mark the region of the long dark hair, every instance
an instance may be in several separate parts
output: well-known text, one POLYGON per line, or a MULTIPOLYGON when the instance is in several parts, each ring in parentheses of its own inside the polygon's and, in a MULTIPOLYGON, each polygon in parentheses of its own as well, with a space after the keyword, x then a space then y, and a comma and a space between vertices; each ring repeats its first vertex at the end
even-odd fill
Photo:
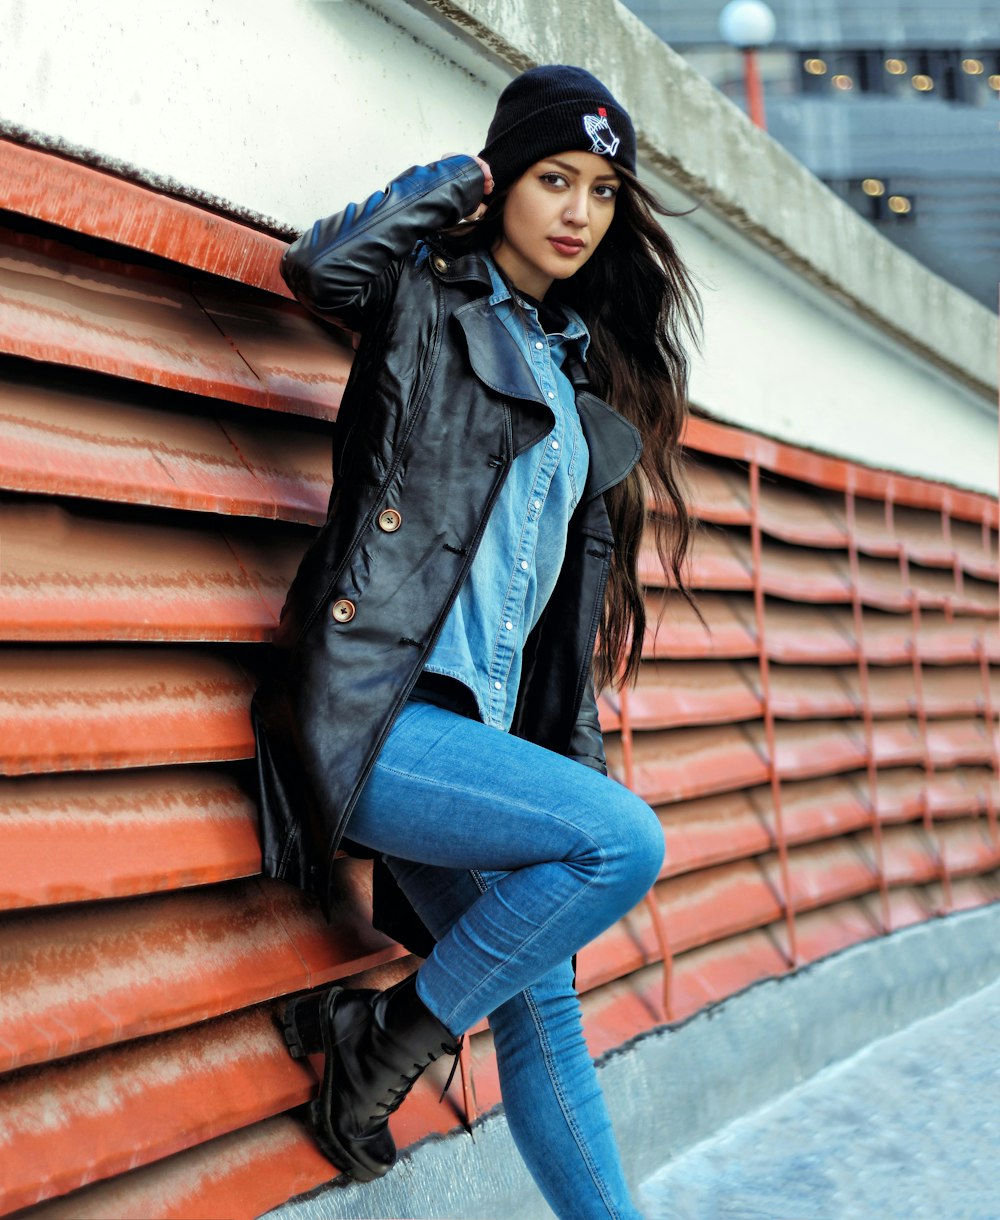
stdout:
MULTIPOLYGON (((640 665, 647 613, 638 574, 639 552, 647 515, 647 501, 651 501, 656 548, 665 571, 697 612, 684 572, 693 530, 682 473, 681 436, 687 413, 688 362, 681 339, 699 340, 702 315, 697 293, 672 241, 655 217, 680 215, 667 209, 629 170, 615 164, 621 183, 611 224, 603 240, 586 264, 569 279, 553 282, 545 301, 569 305, 583 318, 591 334, 587 365, 591 387, 639 430, 643 440, 643 457, 628 477, 606 493, 605 498, 616 542, 600 625, 595 663, 595 683, 598 689, 610 683, 620 687, 635 680, 640 665)), ((502 234, 505 188, 494 192, 480 221, 464 227, 463 237, 478 247, 492 248, 502 234)))

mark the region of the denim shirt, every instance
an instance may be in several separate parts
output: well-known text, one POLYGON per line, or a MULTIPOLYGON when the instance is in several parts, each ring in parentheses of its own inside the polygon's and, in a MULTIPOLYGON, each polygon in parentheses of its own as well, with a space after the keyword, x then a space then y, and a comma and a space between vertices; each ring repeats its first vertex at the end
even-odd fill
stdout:
POLYGON ((545 333, 535 308, 527 302, 515 305, 491 258, 486 258, 494 288, 489 302, 528 363, 539 388, 554 414, 554 427, 548 435, 515 458, 489 518, 472 566, 425 665, 425 670, 457 679, 473 692, 483 723, 508 731, 511 725, 520 681, 522 648, 554 589, 564 555, 569 520, 583 492, 590 457, 577 413, 574 388, 562 369, 568 345, 576 343, 582 360, 590 339, 585 325, 574 311, 561 307, 567 323, 559 333, 545 333))

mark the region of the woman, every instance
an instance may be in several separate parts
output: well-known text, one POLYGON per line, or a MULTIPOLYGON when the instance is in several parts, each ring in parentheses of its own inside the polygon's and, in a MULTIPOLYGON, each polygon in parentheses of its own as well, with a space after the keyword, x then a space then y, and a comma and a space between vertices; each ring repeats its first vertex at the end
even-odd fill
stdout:
POLYGON ((542 1192, 560 1217, 635 1217, 580 1022, 572 955, 637 903, 657 878, 663 855, 663 832, 648 805, 607 777, 591 674, 596 640, 598 682, 635 676, 645 620, 636 564, 648 490, 674 511, 659 521, 660 551, 679 582, 689 525, 675 472, 687 369, 677 335, 698 311, 685 272, 635 176, 635 135, 628 115, 600 82, 580 68, 549 66, 526 72, 503 90, 483 151, 405 172, 382 193, 319 222, 288 249, 282 272, 303 304, 361 334, 334 434, 334 488, 328 520, 303 560, 284 607, 271 672, 254 698, 265 871, 318 894, 329 916, 336 847, 375 858, 375 922, 426 960, 417 972, 384 993, 334 988, 290 1002, 283 1021, 292 1054, 325 1052, 324 1077, 309 1114, 319 1146, 334 1164, 361 1181, 384 1174, 396 1157, 386 1120, 421 1071, 486 1015, 491 1020, 510 1131, 542 1192))

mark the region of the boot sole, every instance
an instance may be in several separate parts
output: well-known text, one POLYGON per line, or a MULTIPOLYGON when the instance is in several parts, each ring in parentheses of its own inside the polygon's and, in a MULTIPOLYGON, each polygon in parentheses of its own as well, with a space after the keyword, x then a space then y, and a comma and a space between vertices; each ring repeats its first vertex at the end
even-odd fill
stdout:
POLYGON ((287 1048, 293 1058, 300 1059, 313 1054, 321 1053, 324 1049, 320 1018, 323 995, 312 994, 295 998, 287 1004, 282 1017, 282 1029, 287 1048))
MULTIPOLYGON (((298 1059, 325 1051, 321 1020, 324 994, 314 994, 297 997, 288 1003, 282 1017, 282 1028, 288 1051, 293 1058, 298 1059)), ((319 1098, 309 1103, 307 1111, 314 1138, 324 1156, 339 1169, 359 1181, 372 1181, 378 1176, 356 1162, 339 1142, 325 1121, 322 1088, 319 1098)))
MULTIPOLYGON (((309 1103, 308 1112, 314 1138, 323 1155, 337 1168, 359 1182, 370 1182, 384 1175, 371 1172, 372 1171, 354 1160, 333 1134, 330 1128, 326 1125, 321 1101, 315 1100, 309 1103)), ((387 1165, 385 1173, 392 1167, 387 1165)))

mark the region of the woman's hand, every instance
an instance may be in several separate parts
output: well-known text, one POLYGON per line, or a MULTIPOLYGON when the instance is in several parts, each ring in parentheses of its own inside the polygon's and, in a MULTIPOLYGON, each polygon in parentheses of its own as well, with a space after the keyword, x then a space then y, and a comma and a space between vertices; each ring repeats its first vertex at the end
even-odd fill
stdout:
MULTIPOLYGON (((491 194, 494 188, 494 182, 491 169, 488 163, 481 157, 468 153, 482 170, 484 177, 484 200, 491 194)), ((486 205, 485 201, 478 206, 474 212, 464 218, 461 223, 467 223, 478 220, 486 210, 486 205)), ((445 154, 445 158, 459 154, 450 153, 445 154)))
POLYGON ((473 156, 473 158, 479 166, 484 175, 484 198, 490 196, 494 188, 494 182, 491 169, 489 165, 485 160, 478 156, 473 156))

